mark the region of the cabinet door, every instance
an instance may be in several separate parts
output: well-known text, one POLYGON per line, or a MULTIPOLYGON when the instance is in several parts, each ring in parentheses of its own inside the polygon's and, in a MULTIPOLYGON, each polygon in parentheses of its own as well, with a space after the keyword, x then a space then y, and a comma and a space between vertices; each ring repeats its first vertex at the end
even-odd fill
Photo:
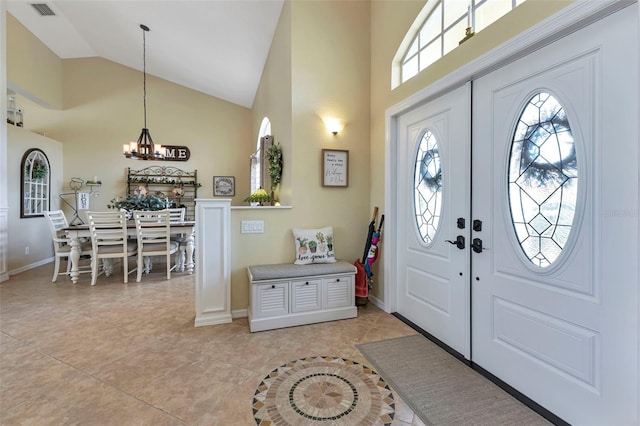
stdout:
POLYGON ((322 294, 321 290, 322 286, 322 279, 313 280, 295 281, 291 283, 291 313, 320 310, 322 307, 321 299, 322 294))
POLYGON ((341 276, 324 279, 324 286, 325 290, 323 307, 326 309, 331 308, 336 308, 352 306, 355 304, 354 295, 354 288, 353 277, 349 276, 341 276))
POLYGON ((281 315, 285 315, 289 313, 289 282, 277 282, 279 283, 274 283, 254 285, 253 289, 255 296, 255 306, 252 306, 254 316, 257 318, 270 317, 281 315))

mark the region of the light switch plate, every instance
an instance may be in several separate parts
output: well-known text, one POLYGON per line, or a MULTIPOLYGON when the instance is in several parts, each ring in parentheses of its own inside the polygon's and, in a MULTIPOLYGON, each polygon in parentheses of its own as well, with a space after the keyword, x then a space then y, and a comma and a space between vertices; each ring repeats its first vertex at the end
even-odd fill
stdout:
POLYGON ((264 221, 242 221, 241 228, 241 233, 264 233, 264 221))

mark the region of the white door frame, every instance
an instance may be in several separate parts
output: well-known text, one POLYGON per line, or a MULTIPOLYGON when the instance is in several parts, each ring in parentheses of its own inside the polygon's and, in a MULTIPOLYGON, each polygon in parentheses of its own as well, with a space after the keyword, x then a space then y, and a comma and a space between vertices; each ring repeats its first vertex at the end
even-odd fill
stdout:
MULTIPOLYGON (((396 195, 397 175, 397 164, 396 149, 398 129, 397 120, 400 115, 414 108, 418 105, 427 102, 468 81, 486 74, 547 44, 629 5, 637 0, 600 0, 598 1, 576 1, 552 16, 542 21, 499 46, 472 61, 386 110, 385 119, 385 211, 389 220, 385 223, 386 235, 397 235, 398 204, 396 195)), ((396 254, 398 249, 396 242, 392 237, 385 241, 385 256, 383 256, 384 274, 384 303, 382 307, 386 312, 397 312, 397 303, 395 278, 397 274, 396 254)), ((640 17, 640 3, 637 3, 638 9, 640 17)))
MULTIPOLYGON (((602 0, 598 1, 576 1, 554 15, 537 24, 510 40, 465 65, 386 110, 385 117, 385 209, 389 221, 385 224, 387 235, 397 235, 398 205, 396 197, 397 179, 397 166, 396 147, 398 136, 398 117, 419 105, 437 97, 466 81, 482 76, 533 51, 631 4, 635 3, 640 17, 640 3, 635 0, 602 0)), ((385 241, 386 254, 383 258, 385 287, 383 309, 387 312, 397 312, 397 286, 395 282, 398 266, 396 261, 398 248, 397 243, 392 237, 385 241)), ((640 324, 634 324, 634 325, 640 334, 640 324)), ((640 239, 640 230, 636 238, 640 239)), ((640 100, 640 89, 637 95, 640 100)), ((637 263, 640 264, 640 253, 637 263)), ((640 121, 638 127, 640 133, 640 121)), ((636 217, 640 214, 635 212, 636 217)))

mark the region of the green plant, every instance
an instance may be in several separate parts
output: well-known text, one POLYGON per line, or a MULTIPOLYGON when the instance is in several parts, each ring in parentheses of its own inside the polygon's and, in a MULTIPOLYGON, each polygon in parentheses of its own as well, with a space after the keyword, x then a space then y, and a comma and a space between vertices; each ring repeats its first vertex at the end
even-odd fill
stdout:
POLYGON ((123 199, 119 197, 111 200, 107 207, 111 209, 123 209, 132 211, 135 210, 153 211, 167 209, 167 199, 155 195, 141 196, 128 195, 123 199))
POLYGON ((277 185, 281 182, 283 163, 282 149, 279 144, 273 143, 266 151, 268 163, 268 167, 271 185, 271 189, 274 190, 277 185))
POLYGON ((318 232, 316 235, 316 237, 319 243, 322 244, 325 242, 325 238, 323 233, 322 232, 318 232))
POLYGON ((299 243, 299 245, 301 248, 306 246, 306 242, 309 240, 306 238, 302 238, 298 237, 297 240, 299 243))

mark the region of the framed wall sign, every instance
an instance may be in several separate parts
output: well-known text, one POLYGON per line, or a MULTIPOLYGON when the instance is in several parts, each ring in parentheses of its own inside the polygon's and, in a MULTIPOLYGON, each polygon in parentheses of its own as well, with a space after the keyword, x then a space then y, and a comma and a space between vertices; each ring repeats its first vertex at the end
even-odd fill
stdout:
POLYGON ((214 196, 235 196, 235 176, 214 176, 213 178, 214 196))
POLYGON ((348 187, 348 156, 349 152, 346 150, 340 150, 322 149, 322 186, 327 187, 348 187))

